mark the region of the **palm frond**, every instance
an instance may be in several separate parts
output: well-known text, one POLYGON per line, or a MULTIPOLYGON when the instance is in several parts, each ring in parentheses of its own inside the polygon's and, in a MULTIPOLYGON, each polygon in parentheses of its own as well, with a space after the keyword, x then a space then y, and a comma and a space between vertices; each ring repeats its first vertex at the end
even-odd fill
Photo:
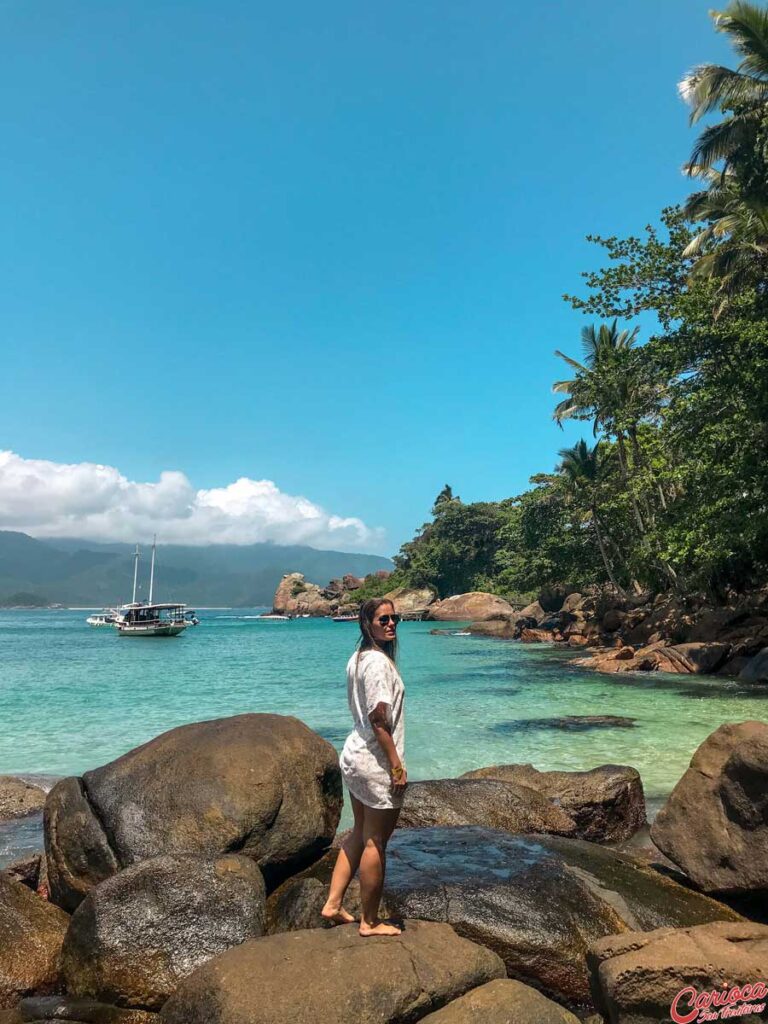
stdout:
POLYGON ((587 367, 563 353, 559 350, 555 350, 555 354, 562 359, 569 365, 578 372, 583 373, 588 372, 587 367))
POLYGON ((691 108, 690 121, 692 125, 698 122, 702 117, 716 109, 732 109, 736 106, 751 106, 764 102, 768 84, 723 66, 711 64, 703 64, 692 69, 681 81, 678 86, 678 91, 682 98, 691 108))
POLYGON ((743 57, 740 67, 751 74, 768 78, 768 10, 743 0, 734 0, 724 12, 715 12, 714 17, 715 29, 730 36, 733 46, 743 57))

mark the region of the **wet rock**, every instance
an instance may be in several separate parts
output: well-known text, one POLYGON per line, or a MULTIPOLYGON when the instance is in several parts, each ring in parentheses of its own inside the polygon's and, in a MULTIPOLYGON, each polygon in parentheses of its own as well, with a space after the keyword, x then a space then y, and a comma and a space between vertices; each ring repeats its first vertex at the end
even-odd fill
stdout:
POLYGON ((240 943, 264 934, 265 890, 261 873, 252 860, 231 854, 215 860, 163 857, 148 859, 117 874, 91 891, 73 915, 62 949, 62 968, 69 993, 131 1007, 159 1009, 182 979, 211 958, 240 943))
POLYGON ((11 863, 4 868, 2 873, 11 880, 20 882, 32 890, 37 891, 40 884, 45 882, 46 877, 45 864, 45 858, 43 853, 35 853, 11 863))
POLYGON ((21 817, 41 811, 45 804, 46 794, 44 790, 21 779, 13 776, 4 775, 0 777, 0 822, 21 817))
POLYGON ((724 643, 699 641, 680 644, 670 648, 683 657, 691 666, 692 672, 696 674, 713 674, 727 658, 730 651, 730 644, 724 643))
MULTIPOLYGON (((334 848, 313 865, 282 883, 267 899, 265 933, 272 934, 306 929, 323 928, 327 926, 320 913, 326 901, 329 886, 339 850, 334 848)), ((362 911, 360 896, 359 881, 356 876, 349 885, 344 901, 345 908, 359 920, 362 911)), ((381 906, 381 915, 385 918, 389 916, 385 898, 381 906)))
POLYGON ((469 622, 482 621, 495 618, 503 618, 514 615, 514 610, 508 602, 497 596, 486 592, 471 592, 463 594, 456 595, 430 605, 427 615, 429 619, 440 621, 465 621, 469 622))
POLYGON ((160 1011, 163 1024, 333 1024, 349 1024, 351 1012, 355 1021, 383 1024, 397 1024, 414 1021, 480 985, 504 975, 503 963, 491 951, 457 936, 449 926, 407 920, 404 933, 398 938, 360 938, 356 926, 280 934, 248 942, 216 958, 189 977, 160 1011), (307 999, 307 984, 297 982, 297 976, 311 984, 311 999, 307 999))
POLYGON ((20 1011, 20 1020, 24 1022, 36 1022, 44 1024, 55 1021, 65 1021, 74 1024, 156 1024, 158 1017, 152 1012, 133 1009, 126 1009, 88 999, 82 999, 65 996, 49 996, 47 997, 33 997, 22 1000, 20 1011))
POLYGON ((495 830, 471 827, 396 830, 389 844, 385 897, 390 912, 410 917, 449 922, 457 932, 493 949, 504 959, 509 974, 572 1008, 591 1006, 585 955, 588 946, 600 938, 628 930, 646 930, 667 926, 682 927, 718 920, 741 920, 733 911, 666 878, 632 858, 592 843, 552 836, 523 836, 495 830))
POLYGON ((525 627, 520 630, 519 639, 524 643, 540 643, 542 642, 549 643, 553 642, 554 638, 551 631, 543 628, 533 628, 525 627))
POLYGON ((570 1012, 529 986, 510 979, 499 979, 478 987, 439 1010, 422 1018, 422 1024, 513 1024, 579 1024, 579 1019, 570 1012))
POLYGON ((519 635, 520 627, 520 620, 519 615, 505 619, 493 620, 471 623, 469 627, 469 632, 474 635, 483 636, 490 636, 502 639, 515 639, 519 635))
POLYGON ((604 765, 588 771, 559 771, 539 772, 531 764, 494 765, 467 773, 460 778, 488 778, 522 785, 537 791, 568 814, 576 822, 576 837, 594 842, 622 842, 628 839, 645 824, 645 804, 642 781, 636 769, 628 766, 604 765))
POLYGON ((74 907, 95 884, 123 868, 159 855, 214 857, 233 850, 252 858, 261 868, 269 889, 318 858, 329 846, 338 824, 343 799, 337 754, 332 746, 296 718, 265 714, 251 714, 186 725, 170 731, 101 768, 85 774, 82 780, 66 779, 52 790, 46 806, 46 843, 52 896, 57 903, 74 907))
POLYGON ((53 992, 60 982, 59 961, 62 944, 69 920, 65 913, 38 897, 22 884, 0 876, 0 1008, 9 1009, 14 1008, 21 997, 33 993, 53 992))
POLYGON ((766 647, 750 659, 739 672, 738 677, 741 681, 748 683, 768 683, 768 647, 766 647))
POLYGON ((576 836, 576 826, 570 815, 534 789, 516 782, 479 778, 460 778, 417 782, 409 784, 398 823, 398 828, 467 825, 478 825, 522 833, 541 833, 576 836))
POLYGON ((768 888, 768 726, 760 721, 724 725, 711 734, 696 751, 686 772, 657 816, 651 831, 653 842, 704 891, 738 895, 768 888))
MULTIPOLYGON (((632 932, 608 937, 598 941, 590 948, 587 959, 596 1006, 612 1024, 636 1024, 669 1020, 672 1001, 682 992, 676 1008, 682 1016, 694 1012, 693 1021, 700 1015, 691 1009, 695 993, 718 991, 723 996, 736 986, 750 985, 750 991, 729 1004, 735 1006, 745 1002, 755 982, 764 982, 768 976, 768 927, 747 923, 727 923, 721 922, 683 929, 665 928, 648 932, 632 932)), ((742 1019, 757 1021, 763 1017, 751 1016, 742 1019)), ((709 1012, 718 1013, 716 1004, 709 1012)), ((756 1002, 766 1004, 764 996, 756 1002)))

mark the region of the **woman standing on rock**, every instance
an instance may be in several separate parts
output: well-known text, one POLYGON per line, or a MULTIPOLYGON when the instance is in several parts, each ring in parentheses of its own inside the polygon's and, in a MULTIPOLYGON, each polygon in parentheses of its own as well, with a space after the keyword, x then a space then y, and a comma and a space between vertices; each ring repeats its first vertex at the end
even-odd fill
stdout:
POLYGON ((363 936, 400 934, 399 928, 381 921, 378 915, 384 880, 387 844, 398 819, 407 783, 404 755, 404 687, 395 662, 397 647, 396 628, 400 618, 390 600, 375 597, 362 604, 359 616, 361 635, 357 649, 347 664, 348 702, 355 726, 345 743, 340 760, 342 776, 350 795, 354 817, 354 827, 341 846, 322 916, 336 923, 350 923, 355 920, 341 905, 351 879, 359 868, 362 915, 358 932, 363 936))

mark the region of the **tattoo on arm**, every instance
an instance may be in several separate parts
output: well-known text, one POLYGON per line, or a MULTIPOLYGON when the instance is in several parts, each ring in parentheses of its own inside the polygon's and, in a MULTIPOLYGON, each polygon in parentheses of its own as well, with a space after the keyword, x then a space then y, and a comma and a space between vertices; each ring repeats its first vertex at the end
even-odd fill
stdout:
POLYGON ((383 729, 387 732, 391 733, 391 729, 389 724, 387 710, 389 705, 380 701, 368 716, 372 726, 376 729, 378 728, 383 729))

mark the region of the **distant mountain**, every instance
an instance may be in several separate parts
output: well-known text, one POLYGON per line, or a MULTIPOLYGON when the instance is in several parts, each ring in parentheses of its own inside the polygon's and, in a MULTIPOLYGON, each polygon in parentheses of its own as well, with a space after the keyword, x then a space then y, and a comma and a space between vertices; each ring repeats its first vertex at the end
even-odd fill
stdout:
MULTIPOLYGON (((393 566, 390 560, 380 556, 319 550, 304 546, 285 546, 264 543, 245 546, 215 545, 200 547, 158 544, 156 566, 154 599, 160 601, 178 600, 198 606, 248 606, 269 605, 282 575, 294 571, 303 573, 308 581, 323 584, 348 572, 360 576, 393 566)), ((52 603, 86 606, 103 606, 130 601, 133 575, 133 546, 126 544, 105 544, 75 539, 39 541, 21 532, 0 531, 0 605, 19 594, 36 596, 52 603)), ((139 572, 141 599, 148 596, 150 548, 143 548, 139 572)))

